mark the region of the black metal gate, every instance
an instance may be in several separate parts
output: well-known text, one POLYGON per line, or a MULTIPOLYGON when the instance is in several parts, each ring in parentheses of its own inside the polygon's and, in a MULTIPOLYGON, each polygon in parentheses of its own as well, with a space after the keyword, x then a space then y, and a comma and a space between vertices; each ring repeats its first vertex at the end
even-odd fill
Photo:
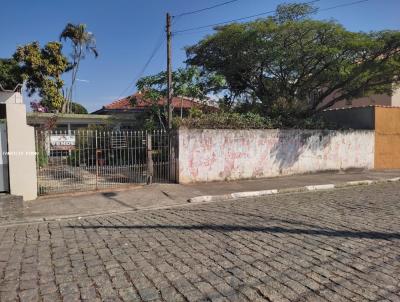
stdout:
POLYGON ((109 131, 87 130, 63 131, 43 131, 37 130, 36 135, 37 167, 38 183, 38 194, 42 195, 58 193, 104 189, 130 184, 141 184, 155 182, 176 182, 175 135, 162 130, 150 131, 109 131))

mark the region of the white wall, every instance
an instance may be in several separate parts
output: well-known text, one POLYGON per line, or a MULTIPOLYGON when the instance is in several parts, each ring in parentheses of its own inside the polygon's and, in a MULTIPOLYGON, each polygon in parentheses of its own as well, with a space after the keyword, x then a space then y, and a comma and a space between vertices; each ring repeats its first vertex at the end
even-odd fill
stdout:
POLYGON ((394 92, 392 96, 391 95, 392 100, 391 105, 393 106, 400 107, 400 88, 397 88, 394 92))
POLYGON ((23 99, 22 94, 18 92, 0 91, 0 103, 15 104, 23 104, 23 99))
POLYGON ((9 179, 10 194, 15 195, 22 196, 24 200, 29 200, 36 199, 37 195, 37 181, 36 166, 35 145, 34 128, 27 125, 26 118, 26 108, 21 93, 17 92, 0 92, 0 103, 5 104, 6 110, 7 143, 8 149, 8 157, 9 179))
POLYGON ((34 129, 26 124, 26 109, 24 104, 6 104, 7 124, 8 149, 9 155, 9 166, 10 194, 23 196, 23 200, 32 200, 37 198, 37 186, 36 165, 35 146, 34 129))
POLYGON ((331 131, 309 130, 211 130, 179 129, 179 183, 185 183, 245 179, 279 176, 329 170, 336 170, 352 168, 372 169, 374 165, 374 131, 331 131))

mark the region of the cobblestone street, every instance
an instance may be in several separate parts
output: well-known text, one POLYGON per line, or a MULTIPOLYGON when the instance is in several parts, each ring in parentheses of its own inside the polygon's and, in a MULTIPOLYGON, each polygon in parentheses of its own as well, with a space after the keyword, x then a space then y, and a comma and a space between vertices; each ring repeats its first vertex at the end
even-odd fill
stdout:
POLYGON ((400 183, 393 183, 322 192, 279 195, 262 198, 177 207, 169 209, 134 212, 121 215, 4 227, 0 227, 0 301, 253 301, 400 301, 400 183))

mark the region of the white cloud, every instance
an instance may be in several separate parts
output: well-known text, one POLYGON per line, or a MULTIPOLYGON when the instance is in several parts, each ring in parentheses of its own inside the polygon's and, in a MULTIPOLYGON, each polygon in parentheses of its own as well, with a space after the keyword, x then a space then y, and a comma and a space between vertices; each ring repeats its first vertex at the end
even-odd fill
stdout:
POLYGON ((78 79, 75 80, 79 82, 90 83, 90 81, 88 80, 76 78, 78 79))

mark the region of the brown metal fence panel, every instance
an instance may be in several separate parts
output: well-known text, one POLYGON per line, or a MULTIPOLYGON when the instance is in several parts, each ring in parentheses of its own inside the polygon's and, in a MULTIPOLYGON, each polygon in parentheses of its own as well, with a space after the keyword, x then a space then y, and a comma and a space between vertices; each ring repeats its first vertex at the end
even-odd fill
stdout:
POLYGON ((163 130, 151 131, 107 131, 85 130, 63 131, 44 131, 36 130, 36 139, 38 186, 39 195, 80 191, 86 191, 118 187, 122 185, 133 184, 141 184, 155 182, 176 182, 175 168, 176 162, 173 152, 172 136, 163 130))

